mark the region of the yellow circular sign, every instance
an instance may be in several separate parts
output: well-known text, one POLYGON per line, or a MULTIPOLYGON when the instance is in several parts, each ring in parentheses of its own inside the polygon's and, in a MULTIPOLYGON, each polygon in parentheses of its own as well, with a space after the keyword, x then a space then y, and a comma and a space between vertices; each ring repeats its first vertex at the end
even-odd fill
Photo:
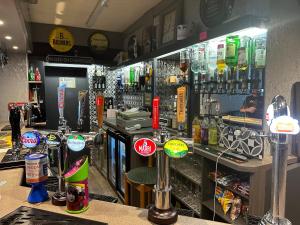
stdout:
POLYGON ((172 139, 168 141, 164 144, 164 151, 169 157, 174 158, 183 158, 186 154, 187 156, 188 150, 188 146, 184 141, 177 139, 172 139))
POLYGON ((51 47, 55 50, 59 52, 67 52, 71 50, 73 48, 74 44, 74 38, 72 34, 66 29, 61 27, 56 27, 58 28, 53 29, 49 36, 49 43, 51 47))
POLYGON ((89 44, 92 51, 99 52, 103 52, 107 50, 109 46, 109 41, 107 37, 107 36, 99 32, 97 32, 93 34, 89 37, 89 44))

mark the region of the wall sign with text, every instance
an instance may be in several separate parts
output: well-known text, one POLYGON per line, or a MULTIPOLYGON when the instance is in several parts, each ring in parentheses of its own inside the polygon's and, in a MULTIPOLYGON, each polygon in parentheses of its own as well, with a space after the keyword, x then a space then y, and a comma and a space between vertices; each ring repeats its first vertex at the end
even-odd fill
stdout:
POLYGON ((71 50, 73 48, 74 44, 74 38, 72 34, 66 29, 61 27, 56 27, 58 28, 53 29, 49 36, 49 43, 51 47, 55 50, 59 52, 67 52, 71 50))

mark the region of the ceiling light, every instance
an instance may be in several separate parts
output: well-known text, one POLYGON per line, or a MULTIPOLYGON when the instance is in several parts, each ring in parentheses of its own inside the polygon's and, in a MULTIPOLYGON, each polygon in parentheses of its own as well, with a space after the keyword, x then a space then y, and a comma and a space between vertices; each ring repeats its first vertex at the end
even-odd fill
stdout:
POLYGON ((88 20, 87 20, 86 24, 88 27, 92 27, 96 21, 98 17, 101 13, 104 8, 108 6, 108 1, 110 0, 99 0, 95 7, 94 8, 92 12, 89 16, 88 20))
POLYGON ((14 46, 12 47, 14 50, 18 50, 20 48, 18 46, 14 46))
POLYGON ((57 2, 56 5, 56 14, 59 15, 63 15, 65 10, 66 4, 65 2, 61 1, 59 2, 57 2))
POLYGON ((4 21, 0 20, 0 25, 4 25, 4 21))
POLYGON ((10 36, 5 36, 5 39, 10 40, 13 38, 10 36))

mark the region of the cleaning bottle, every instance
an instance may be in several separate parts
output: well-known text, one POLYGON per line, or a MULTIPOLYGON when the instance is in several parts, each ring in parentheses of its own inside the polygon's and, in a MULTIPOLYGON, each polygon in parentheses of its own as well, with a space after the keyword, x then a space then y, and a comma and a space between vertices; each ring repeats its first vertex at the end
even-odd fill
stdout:
POLYGON ((192 123, 192 134, 194 143, 200 143, 201 141, 201 126, 200 121, 198 117, 199 116, 195 116, 192 123))
POLYGON ((217 125, 215 120, 216 119, 212 118, 211 117, 209 125, 208 138, 208 144, 211 145, 217 145, 218 143, 218 142, 217 125))

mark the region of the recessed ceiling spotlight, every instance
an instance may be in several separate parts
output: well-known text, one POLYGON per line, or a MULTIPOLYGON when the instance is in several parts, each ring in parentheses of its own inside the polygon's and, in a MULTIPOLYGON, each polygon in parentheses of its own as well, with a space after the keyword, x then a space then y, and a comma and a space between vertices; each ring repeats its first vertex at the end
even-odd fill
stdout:
POLYGON ((4 21, 0 20, 0 25, 4 25, 4 21))
POLYGON ((18 46, 14 46, 12 47, 14 50, 18 50, 20 48, 18 46))
POLYGON ((13 38, 10 36, 5 36, 5 39, 10 40, 13 38))

